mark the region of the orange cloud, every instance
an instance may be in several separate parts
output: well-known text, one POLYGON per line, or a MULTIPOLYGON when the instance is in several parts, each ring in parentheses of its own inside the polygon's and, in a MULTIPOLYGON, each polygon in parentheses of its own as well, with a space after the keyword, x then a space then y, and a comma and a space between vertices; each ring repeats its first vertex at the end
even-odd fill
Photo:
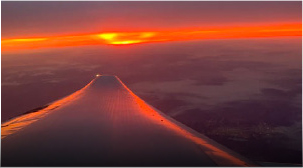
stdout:
POLYGON ((60 36, 28 38, 6 39, 2 39, 1 42, 2 52, 44 48, 75 46, 94 45, 125 45, 143 43, 174 41, 196 40, 211 39, 225 39, 248 38, 273 37, 294 36, 302 36, 302 23, 292 23, 290 24, 264 25, 244 27, 216 27, 204 29, 203 28, 197 29, 187 29, 176 31, 170 31, 126 32, 107 32, 92 34, 80 35, 64 36, 60 36))

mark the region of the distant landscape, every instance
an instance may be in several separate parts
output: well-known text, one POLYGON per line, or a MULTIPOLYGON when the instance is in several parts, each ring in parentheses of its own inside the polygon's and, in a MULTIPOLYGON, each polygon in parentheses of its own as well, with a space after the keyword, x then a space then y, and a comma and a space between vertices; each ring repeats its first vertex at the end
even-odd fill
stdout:
MULTIPOLYGON (((145 101, 169 116, 253 161, 266 164, 273 162, 302 166, 302 1, 228 1, 224 2, 214 1, 161 1, 122 2, 116 1, 26 1, 3 1, 1 5, 1 111, 2 123, 20 115, 48 107, 50 103, 69 95, 82 88, 98 75, 116 75, 128 88, 145 101)), ((13 141, 6 140, 19 150, 13 141)))
POLYGON ((302 141, 301 84, 301 38, 275 39, 241 40, 217 40, 186 42, 175 42, 160 45, 154 44, 123 47, 118 51, 113 47, 92 47, 74 48, 27 54, 18 54, 18 59, 22 59, 17 65, 14 59, 15 55, 2 55, 2 122, 8 119, 51 102, 67 95, 81 88, 94 78, 97 73, 117 75, 126 85, 145 101, 184 124, 202 133, 253 160, 259 161, 289 163, 301 163, 302 141), (89 55, 90 57, 80 57, 80 55, 89 55), (46 59, 50 57, 54 59, 46 59))

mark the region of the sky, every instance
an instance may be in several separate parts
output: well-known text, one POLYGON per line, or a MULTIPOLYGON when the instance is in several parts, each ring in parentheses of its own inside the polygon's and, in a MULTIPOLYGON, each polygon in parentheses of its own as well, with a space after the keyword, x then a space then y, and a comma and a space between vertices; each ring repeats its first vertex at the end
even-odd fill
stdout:
POLYGON ((108 44, 117 45, 143 43, 203 39, 213 39, 236 38, 292 36, 302 36, 301 11, 301 2, 71 2, 2 2, 2 52, 6 51, 41 48, 75 46, 108 44))
POLYGON ((241 147, 237 140, 239 151, 256 151, 251 157, 267 161, 300 163, 302 154, 302 108, 302 2, 297 1, 235 2, 90 2, 12 2, 2 1, 1 6, 1 110, 2 122, 36 108, 68 95, 83 87, 94 78, 96 74, 105 74, 116 75, 136 94, 155 107, 179 121, 190 125, 194 123, 195 129, 213 138, 226 129, 237 130, 241 132, 232 136, 249 143, 241 147), (248 138, 261 132, 253 132, 266 125, 273 138, 275 143, 265 144, 271 140, 255 146, 248 138), (205 129, 212 120, 219 124, 205 129), (270 153, 277 150, 281 152, 270 153))
POLYGON ((289 23, 300 23, 302 19, 301 16, 301 1, 289 2, 230 2, 205 2, 200 2, 71 2, 2 2, 2 38, 20 37, 69 34, 87 33, 107 31, 162 30, 176 30, 184 28, 199 28, 215 26, 240 26, 264 24, 289 23))

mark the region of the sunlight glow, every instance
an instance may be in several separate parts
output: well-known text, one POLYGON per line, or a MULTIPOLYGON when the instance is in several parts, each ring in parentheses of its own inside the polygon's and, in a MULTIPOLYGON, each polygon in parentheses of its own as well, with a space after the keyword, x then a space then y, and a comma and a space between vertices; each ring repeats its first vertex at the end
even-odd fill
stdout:
POLYGON ((115 33, 104 33, 96 35, 99 37, 99 38, 104 40, 106 44, 118 45, 133 44, 141 43, 149 41, 151 41, 151 39, 149 39, 155 35, 155 33, 153 32, 133 32, 127 33, 117 32, 115 33))
POLYGON ((57 36, 34 38, 23 38, 1 39, 2 52, 14 52, 19 50, 23 50, 45 48, 49 48, 73 46, 96 45, 126 45, 144 43, 178 41, 194 40, 217 39, 227 39, 250 38, 260 38, 279 37, 302 36, 302 23, 291 23, 285 24, 267 25, 260 25, 241 27, 234 27, 230 26, 222 27, 200 28, 191 28, 175 31, 153 31, 131 32, 106 32, 95 34, 61 36, 57 36))
POLYGON ((9 41, 6 41, 9 42, 11 41, 12 42, 25 42, 40 41, 47 40, 47 38, 33 38, 29 39, 23 38, 25 39, 13 39, 9 41))
POLYGON ((1 139, 2 139, 20 130, 46 116, 54 110, 54 109, 59 108, 63 105, 75 100, 82 94, 83 90, 89 86, 92 82, 91 82, 84 87, 84 88, 77 91, 72 94, 61 99, 57 101, 38 111, 29 113, 8 121, 1 124, 1 139))
POLYGON ((244 161, 239 158, 233 156, 222 150, 212 143, 208 141, 206 137, 205 136, 203 140, 201 137, 197 136, 190 131, 185 129, 181 127, 176 123, 163 115, 161 115, 161 112, 157 111, 146 103, 145 101, 141 99, 136 95, 125 85, 120 81, 123 86, 128 92, 137 106, 135 108, 148 118, 157 124, 164 125, 164 127, 171 130, 175 132, 181 136, 184 137, 200 146, 202 148, 203 148, 207 155, 212 158, 213 161, 220 165, 223 164, 229 164, 232 166, 236 165, 239 166, 249 166, 244 161))
POLYGON ((141 40, 130 40, 126 41, 114 41, 109 43, 112 44, 118 44, 116 45, 120 44, 122 45, 125 44, 134 44, 144 42, 141 40))
POLYGON ((116 33, 102 33, 104 34, 99 34, 98 36, 103 39, 108 40, 109 40, 109 41, 114 39, 117 35, 116 33))

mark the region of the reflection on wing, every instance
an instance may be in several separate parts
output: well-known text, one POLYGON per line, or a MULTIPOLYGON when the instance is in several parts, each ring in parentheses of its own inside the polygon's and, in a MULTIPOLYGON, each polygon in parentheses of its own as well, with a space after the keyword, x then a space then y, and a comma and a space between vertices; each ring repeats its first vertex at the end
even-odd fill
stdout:
POLYGON ((254 166, 255 164, 224 147, 167 116, 146 103, 125 86, 116 76, 102 76, 98 75, 95 79, 82 89, 67 97, 53 103, 41 110, 18 117, 2 124, 2 165, 5 166, 254 166))

